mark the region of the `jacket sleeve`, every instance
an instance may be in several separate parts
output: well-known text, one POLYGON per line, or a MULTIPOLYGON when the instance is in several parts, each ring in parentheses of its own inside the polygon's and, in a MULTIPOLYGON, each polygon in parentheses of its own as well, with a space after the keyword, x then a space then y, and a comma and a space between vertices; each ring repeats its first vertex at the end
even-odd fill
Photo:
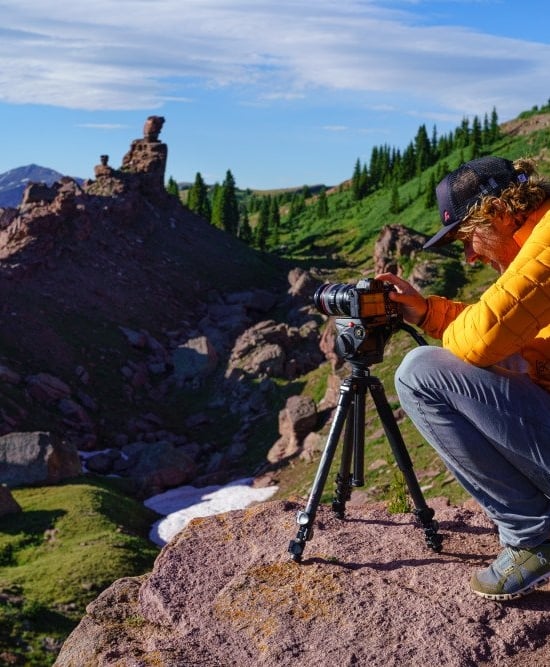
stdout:
POLYGON ((441 339, 447 327, 467 305, 460 302, 455 301, 442 297, 433 295, 427 297, 427 310, 423 320, 420 324, 420 326, 426 334, 436 339, 441 339))
POLYGON ((496 363, 517 352, 527 343, 533 340, 539 331, 550 323, 550 214, 547 213, 533 230, 516 257, 499 279, 482 295, 478 303, 465 307, 446 328, 442 338, 443 346, 464 360, 483 367, 496 363))

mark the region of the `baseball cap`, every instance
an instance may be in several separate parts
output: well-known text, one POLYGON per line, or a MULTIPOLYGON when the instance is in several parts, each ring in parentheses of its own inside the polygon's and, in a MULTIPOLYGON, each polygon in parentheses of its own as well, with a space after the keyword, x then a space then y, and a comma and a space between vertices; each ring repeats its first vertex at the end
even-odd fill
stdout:
POLYGON ((497 196, 512 183, 527 181, 528 176, 524 172, 519 173, 515 171, 513 164, 510 160, 498 157, 483 157, 467 162, 446 176, 436 187, 436 196, 443 227, 422 246, 426 248, 443 245, 453 241, 453 233, 466 216, 470 207, 476 204, 485 196, 497 196))

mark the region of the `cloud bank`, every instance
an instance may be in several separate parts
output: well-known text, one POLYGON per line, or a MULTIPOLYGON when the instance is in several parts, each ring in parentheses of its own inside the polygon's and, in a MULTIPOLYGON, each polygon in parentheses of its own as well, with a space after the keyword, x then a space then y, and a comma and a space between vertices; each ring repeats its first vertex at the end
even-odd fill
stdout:
POLYGON ((248 103, 301 100, 350 93, 372 109, 399 95, 403 105, 433 107, 433 112, 469 113, 497 107, 501 116, 517 112, 532 95, 534 81, 542 92, 550 87, 550 45, 485 34, 457 26, 431 25, 422 19, 421 11, 428 11, 431 3, 402 4, 408 11, 390 10, 388 3, 349 0, 345 3, 328 0, 184 0, 95 0, 93 7, 72 1, 9 0, 1 3, 2 23, 0 30, 0 101, 17 104, 52 105, 72 109, 95 110, 131 110, 160 108, 167 100, 179 99, 190 104, 198 87, 231 87, 248 103))

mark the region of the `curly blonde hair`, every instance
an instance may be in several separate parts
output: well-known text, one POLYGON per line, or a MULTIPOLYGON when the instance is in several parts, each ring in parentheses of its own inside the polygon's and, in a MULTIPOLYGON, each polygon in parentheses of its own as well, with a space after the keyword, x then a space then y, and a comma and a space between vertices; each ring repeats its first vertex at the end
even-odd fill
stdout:
POLYGON ((515 221, 518 228, 524 223, 529 214, 538 208, 545 200, 550 198, 550 181, 538 174, 535 161, 529 158, 521 158, 513 162, 514 168, 518 174, 523 172, 528 178, 522 182, 513 183, 501 192, 499 196, 489 195, 484 197, 470 208, 460 225, 455 236, 459 240, 467 240, 478 226, 489 226, 496 214, 502 215, 502 206, 504 205, 506 211, 515 221))

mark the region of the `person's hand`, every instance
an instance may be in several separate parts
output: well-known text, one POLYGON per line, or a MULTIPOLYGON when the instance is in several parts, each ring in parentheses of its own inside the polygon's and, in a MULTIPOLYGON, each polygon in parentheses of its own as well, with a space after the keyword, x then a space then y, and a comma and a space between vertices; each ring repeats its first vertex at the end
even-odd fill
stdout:
POLYGON ((375 276, 375 278, 394 285, 397 291, 392 291, 388 293, 391 300, 401 304, 403 312, 403 318, 410 323, 416 325, 424 318, 427 310, 427 301, 410 283, 392 273, 383 273, 375 276))

